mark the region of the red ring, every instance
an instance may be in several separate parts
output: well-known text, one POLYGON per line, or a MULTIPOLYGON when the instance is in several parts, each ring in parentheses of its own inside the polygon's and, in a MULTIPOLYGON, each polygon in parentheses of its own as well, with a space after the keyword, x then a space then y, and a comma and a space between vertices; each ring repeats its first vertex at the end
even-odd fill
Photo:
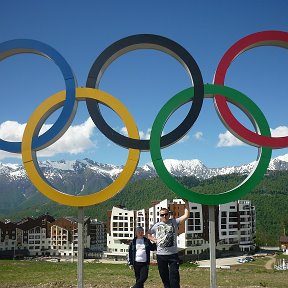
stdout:
MULTIPOLYGON (((288 48, 288 32, 280 31, 262 31, 247 36, 241 39, 228 49, 220 61, 217 68, 214 78, 214 84, 223 85, 226 73, 230 65, 239 55, 248 50, 260 46, 278 46, 284 48, 288 48)), ((256 146, 267 146, 273 148, 283 148, 288 146, 288 136, 282 137, 271 137, 259 135, 243 126, 234 116, 229 108, 225 97, 220 95, 214 95, 214 102, 221 118, 228 130, 246 143, 256 146)))

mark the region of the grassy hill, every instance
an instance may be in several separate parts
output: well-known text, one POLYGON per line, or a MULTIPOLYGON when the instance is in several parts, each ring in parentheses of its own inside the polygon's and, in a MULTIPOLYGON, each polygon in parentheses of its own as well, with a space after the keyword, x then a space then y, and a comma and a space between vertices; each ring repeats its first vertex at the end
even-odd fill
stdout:
MULTIPOLYGON (((252 191, 242 198, 250 200, 256 208, 257 222, 257 236, 256 240, 258 245, 273 245, 278 246, 279 235, 283 235, 284 228, 288 232, 288 190, 287 186, 288 180, 288 172, 274 172, 266 175, 258 186, 252 191)), ((178 198, 178 196, 166 187, 159 178, 148 179, 129 183, 124 190, 111 199, 101 204, 90 206, 85 208, 85 215, 93 217, 103 221, 107 221, 107 210, 111 210, 114 205, 123 205, 129 209, 135 210, 150 207, 152 201, 158 200, 178 198)), ((20 219, 29 216, 37 216, 47 212, 55 217, 68 216, 77 216, 77 207, 69 207, 57 204, 50 201, 39 193, 32 201, 25 206, 12 215, 0 215, 0 218, 20 219)), ((235 175, 229 175, 227 176, 220 176, 201 181, 193 177, 186 177, 177 179, 186 186, 200 193, 220 193, 228 190, 240 184, 246 178, 235 175)))

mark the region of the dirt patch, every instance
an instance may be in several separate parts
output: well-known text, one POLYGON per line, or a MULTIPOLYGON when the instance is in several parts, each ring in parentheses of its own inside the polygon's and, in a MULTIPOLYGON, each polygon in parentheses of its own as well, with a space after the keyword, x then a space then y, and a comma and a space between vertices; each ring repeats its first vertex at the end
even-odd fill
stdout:
POLYGON ((275 256, 268 256, 270 259, 266 262, 265 267, 266 269, 271 270, 272 270, 276 261, 276 260, 275 256))

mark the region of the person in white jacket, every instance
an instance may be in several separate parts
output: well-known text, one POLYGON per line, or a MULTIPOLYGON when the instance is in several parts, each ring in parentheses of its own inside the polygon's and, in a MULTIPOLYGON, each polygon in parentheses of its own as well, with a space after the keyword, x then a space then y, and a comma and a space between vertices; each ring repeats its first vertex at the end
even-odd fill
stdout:
POLYGON ((129 267, 134 270, 136 282, 133 288, 143 288, 144 284, 148 277, 150 260, 150 251, 156 250, 156 244, 147 239, 144 235, 144 229, 139 225, 136 229, 136 236, 132 241, 129 246, 128 263, 129 267))

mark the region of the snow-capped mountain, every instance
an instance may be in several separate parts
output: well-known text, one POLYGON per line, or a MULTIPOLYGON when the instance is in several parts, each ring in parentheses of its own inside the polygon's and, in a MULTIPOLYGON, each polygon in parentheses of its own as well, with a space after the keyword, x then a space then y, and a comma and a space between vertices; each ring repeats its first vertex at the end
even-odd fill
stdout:
MULTIPOLYGON (((243 175, 250 173, 254 167, 256 160, 248 164, 239 166, 230 166, 219 168, 209 168, 203 164, 200 160, 195 159, 191 160, 185 160, 165 159, 164 162, 166 168, 172 175, 181 177, 186 176, 192 176, 196 177, 200 179, 206 179, 220 175, 236 174, 243 175)), ((288 170, 288 154, 280 156, 271 160, 267 171, 283 171, 288 170)), ((140 167, 146 171, 152 171, 156 174, 155 170, 152 163, 149 163, 142 167, 140 167)))
MULTIPOLYGON (((86 159, 81 160, 44 161, 39 163, 42 170, 45 176, 48 180, 52 180, 58 177, 62 179, 64 174, 83 173, 84 171, 88 171, 93 174, 107 178, 109 178, 112 182, 122 171, 124 166, 118 166, 110 164, 102 164, 86 158, 86 159)), ((208 168, 199 160, 195 159, 191 160, 185 160, 165 159, 164 163, 167 169, 172 175, 180 177, 185 176, 193 176, 202 179, 207 179, 215 176, 233 174, 231 173, 240 174, 247 174, 252 170, 255 164, 255 161, 245 165, 239 166, 230 166, 219 168, 208 168)), ((23 179, 28 177, 22 164, 6 164, 0 163, 0 175, 6 177, 11 181, 23 179)), ((144 179, 157 176, 157 175, 152 162, 137 168, 134 174, 134 179, 144 179)), ((288 154, 280 156, 271 160, 268 169, 269 171, 284 170, 288 170, 288 154)))
MULTIPOLYGON (((44 161, 39 163, 41 169, 47 180, 60 191, 74 195, 83 195, 96 192, 102 189, 113 182, 123 170, 123 166, 118 166, 107 164, 102 164, 89 159, 69 161, 65 160, 59 161, 44 161)), ((6 164, 0 163, 0 214, 15 209, 24 203, 38 197, 43 197, 31 183, 27 176, 25 169, 22 164, 6 164)), ((240 166, 233 166, 218 168, 211 168, 207 167, 199 160, 185 160, 165 159, 164 163, 168 171, 173 175, 177 177, 192 176, 202 179, 207 179, 219 175, 226 175, 234 173, 241 175, 247 174, 253 169, 255 162, 240 166)), ((132 181, 156 177, 157 175, 152 163, 147 163, 146 165, 137 168, 134 174, 132 181)), ((271 171, 282 170, 280 171, 288 170, 288 154, 278 157, 271 160, 268 170, 271 171)))

